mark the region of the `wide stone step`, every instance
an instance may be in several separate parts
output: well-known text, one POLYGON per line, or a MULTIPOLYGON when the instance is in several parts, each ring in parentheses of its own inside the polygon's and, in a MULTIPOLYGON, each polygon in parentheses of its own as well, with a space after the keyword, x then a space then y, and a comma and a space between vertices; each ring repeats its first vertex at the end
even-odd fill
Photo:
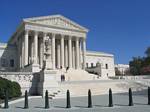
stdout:
POLYGON ((107 81, 98 82, 100 81, 93 82, 95 81, 76 81, 75 83, 75 81, 63 83, 59 83, 61 90, 59 94, 54 97, 57 98, 65 98, 66 96, 66 91, 69 90, 70 92, 71 97, 82 96, 87 96, 89 88, 90 90, 91 88, 92 95, 95 95, 108 94, 109 88, 111 88, 113 93, 117 93, 128 92, 128 89, 131 88, 132 88, 133 91, 139 91, 146 88, 147 87, 139 83, 135 82, 131 82, 120 80, 122 81, 111 81, 105 80, 107 81))

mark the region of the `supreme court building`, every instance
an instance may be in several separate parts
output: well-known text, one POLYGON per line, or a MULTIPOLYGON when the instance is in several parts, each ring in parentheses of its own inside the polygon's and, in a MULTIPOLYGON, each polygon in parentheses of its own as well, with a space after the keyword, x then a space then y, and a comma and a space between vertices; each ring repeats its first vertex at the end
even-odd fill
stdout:
MULTIPOLYGON (((70 80, 75 75, 80 75, 79 78, 75 77, 77 80, 84 77, 84 79, 89 79, 95 75, 89 74, 85 72, 85 68, 95 66, 98 61, 101 65, 101 76, 115 76, 114 67, 114 56, 111 54, 100 52, 86 51, 86 41, 88 29, 80 25, 61 15, 52 15, 50 16, 36 17, 24 19, 17 28, 17 29, 11 37, 7 43, 0 43, 0 71, 5 72, 14 72, 25 73, 39 74, 38 82, 39 88, 49 85, 51 80, 59 81, 59 77, 63 70, 67 69, 68 67, 70 72, 66 73, 62 72, 67 76, 68 75, 70 80)), ((56 85, 54 83, 51 85, 56 85)), ((36 82, 37 85, 37 81, 36 82)))

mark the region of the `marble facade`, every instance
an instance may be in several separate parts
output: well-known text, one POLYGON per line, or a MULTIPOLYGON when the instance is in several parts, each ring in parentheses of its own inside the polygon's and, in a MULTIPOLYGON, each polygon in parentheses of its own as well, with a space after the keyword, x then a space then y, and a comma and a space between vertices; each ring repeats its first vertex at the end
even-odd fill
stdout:
POLYGON ((30 90, 32 84, 33 85, 32 90, 36 93, 43 95, 46 90, 54 91, 58 90, 58 81, 60 81, 60 76, 63 70, 69 67, 70 72, 64 74, 68 77, 75 76, 76 80, 80 80, 80 78, 86 80, 93 79, 94 74, 88 74, 85 70, 88 63, 94 64, 95 66, 97 62, 103 63, 102 74, 100 75, 111 76, 115 76, 114 65, 114 56, 110 54, 103 53, 99 53, 95 52, 94 53, 86 51, 86 41, 88 30, 84 27, 80 25, 61 15, 52 15, 50 16, 46 16, 29 18, 23 19, 23 20, 9 40, 7 44, 0 43, 0 71, 10 72, 14 71, 13 72, 15 78, 17 73, 21 73, 22 78, 27 76, 23 73, 29 72, 32 77, 32 81, 22 81, 16 80, 20 83, 21 87, 30 90), (106 63, 110 67, 105 68, 106 63), (4 61, 9 60, 8 64, 4 61), (11 67, 5 67, 9 65, 11 67))
POLYGON ((39 66, 39 70, 43 68, 45 61, 47 69, 50 69, 65 68, 67 67, 77 69, 81 68, 85 68, 86 58, 85 53, 86 55, 86 34, 88 31, 87 29, 60 15, 56 15, 54 16, 36 17, 34 18, 24 19, 22 23, 9 41, 9 43, 14 44, 16 44, 18 49, 18 60, 19 58, 18 67, 19 69, 26 68, 26 66, 31 65, 39 66), (82 61, 81 58, 81 53, 82 55, 82 61))

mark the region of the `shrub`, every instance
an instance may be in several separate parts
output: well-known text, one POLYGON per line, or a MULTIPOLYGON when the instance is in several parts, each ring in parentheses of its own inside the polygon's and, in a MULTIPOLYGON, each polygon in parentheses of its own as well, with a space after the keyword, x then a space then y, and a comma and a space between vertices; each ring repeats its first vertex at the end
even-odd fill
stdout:
POLYGON ((4 97, 4 90, 7 89, 8 90, 9 98, 17 97, 21 96, 21 89, 20 85, 16 82, 13 82, 11 81, 0 77, 0 98, 3 99, 4 97))

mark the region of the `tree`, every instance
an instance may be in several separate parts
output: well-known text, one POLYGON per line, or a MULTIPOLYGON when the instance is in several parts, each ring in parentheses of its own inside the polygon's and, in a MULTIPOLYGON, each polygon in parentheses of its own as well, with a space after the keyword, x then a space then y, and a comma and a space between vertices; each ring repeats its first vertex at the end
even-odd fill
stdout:
POLYGON ((130 68, 130 70, 131 74, 136 75, 141 75, 141 71, 143 60, 143 58, 139 57, 133 57, 133 60, 129 62, 130 68))
POLYGON ((120 76, 121 74, 122 73, 118 70, 119 69, 115 67, 115 72, 116 76, 120 76))
POLYGON ((130 69, 126 69, 124 72, 125 75, 131 75, 130 69))
POLYGON ((148 47, 145 52, 145 54, 148 56, 146 57, 150 57, 150 47, 148 47))
POLYGON ((4 91, 6 88, 8 90, 9 98, 17 97, 21 96, 21 89, 20 85, 16 82, 13 82, 4 78, 0 77, 0 99, 4 99, 4 94, 5 96, 4 91))
POLYGON ((139 57, 133 57, 133 59, 129 62, 130 68, 130 70, 131 74, 136 75, 141 75, 142 73, 142 75, 146 74, 150 74, 150 47, 148 47, 145 52, 146 56, 147 57, 141 57, 143 58, 139 57))

